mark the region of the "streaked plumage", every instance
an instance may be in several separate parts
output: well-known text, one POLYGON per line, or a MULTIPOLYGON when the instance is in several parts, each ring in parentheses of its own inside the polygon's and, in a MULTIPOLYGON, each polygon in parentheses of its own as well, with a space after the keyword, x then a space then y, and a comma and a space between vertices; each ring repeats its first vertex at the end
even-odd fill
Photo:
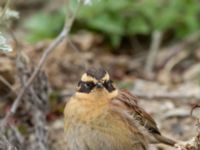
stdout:
MULTIPOLYGON (((80 82, 79 82, 76 94, 72 97, 66 105, 64 114, 65 116, 65 132, 68 143, 67 146, 69 150, 148 150, 148 142, 149 142, 145 133, 153 135, 157 140, 157 136, 161 136, 155 122, 150 115, 137 105, 137 98, 127 91, 118 91, 112 83, 108 74, 105 70, 101 69, 90 69, 83 75, 80 82)), ((173 145, 172 141, 160 141, 173 145)))

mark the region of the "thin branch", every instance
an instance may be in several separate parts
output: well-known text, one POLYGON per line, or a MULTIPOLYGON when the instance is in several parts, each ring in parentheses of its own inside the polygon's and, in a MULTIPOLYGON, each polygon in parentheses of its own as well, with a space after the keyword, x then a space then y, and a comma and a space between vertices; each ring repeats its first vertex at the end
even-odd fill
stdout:
POLYGON ((193 34, 189 36, 188 36, 180 42, 177 43, 173 45, 162 49, 161 51, 167 51, 169 55, 165 57, 159 65, 159 68, 163 68, 168 62, 169 61, 181 51, 185 51, 187 49, 192 47, 190 46, 193 46, 197 44, 200 38, 200 31, 198 31, 193 34))
MULTIPOLYGON (((3 125, 6 125, 8 120, 16 111, 23 96, 26 90, 31 84, 45 63, 50 53, 65 39, 68 35, 72 25, 74 21, 78 11, 82 3, 82 1, 78 1, 78 5, 77 8, 73 14, 69 13, 69 11, 67 11, 67 17, 66 18, 64 27, 60 34, 57 37, 45 50, 36 68, 33 73, 24 86, 20 91, 16 99, 15 99, 13 104, 10 110, 6 115, 4 119, 3 125), (67 18, 69 17, 70 14, 70 18, 67 18)), ((69 4, 69 1, 68 2, 69 4)))
POLYGON ((4 132, 5 131, 2 131, 1 127, 0 129, 0 136, 1 134, 0 139, 0 149, 13 150, 17 150, 17 149, 12 143, 10 140, 11 139, 8 139, 4 132))
POLYGON ((2 76, 0 74, 0 81, 6 86, 10 89, 13 94, 17 95, 17 94, 14 89, 13 89, 11 84, 2 76))
POLYGON ((145 72, 146 70, 147 75, 151 75, 154 67, 155 61, 155 59, 157 55, 157 53, 160 47, 160 45, 162 41, 162 32, 156 30, 156 32, 155 30, 152 34, 152 41, 150 47, 149 53, 147 59, 145 67, 145 72))
POLYGON ((182 141, 177 143, 175 146, 176 149, 179 150, 199 150, 200 148, 200 122, 198 118, 197 121, 197 125, 196 123, 197 129, 197 135, 189 140, 187 141, 182 142, 182 141))
POLYGON ((77 52, 78 52, 82 51, 70 40, 72 39, 68 39, 68 43, 71 48, 77 52))
POLYGON ((0 20, 3 20, 7 10, 10 4, 10 0, 7 0, 7 1, 4 8, 3 9, 2 13, 0 17, 0 20))

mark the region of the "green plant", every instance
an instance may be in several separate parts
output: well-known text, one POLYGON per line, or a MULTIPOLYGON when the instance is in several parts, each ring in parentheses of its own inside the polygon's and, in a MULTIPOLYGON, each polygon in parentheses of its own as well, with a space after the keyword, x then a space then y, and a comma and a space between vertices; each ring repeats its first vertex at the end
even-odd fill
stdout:
POLYGON ((28 30, 31 31, 31 35, 30 33, 27 38, 29 42, 35 42, 44 39, 48 38, 52 38, 56 37, 56 36, 62 29, 64 22, 65 17, 64 16, 61 12, 57 12, 54 14, 50 14, 43 12, 38 12, 25 22, 25 28, 26 26, 28 30))
MULTIPOLYGON (((85 29, 91 30, 102 34, 109 39, 110 43, 115 47, 119 46, 122 38, 128 36, 141 35, 149 35, 155 30, 159 30, 163 32, 169 31, 173 31, 176 38, 181 38, 189 34, 197 31, 200 27, 200 19, 199 21, 200 7, 198 0, 141 0, 118 0, 120 1, 112 0, 99 0, 97 1, 93 1, 92 5, 85 5, 81 8, 77 17, 76 22, 77 26, 74 26, 74 30, 85 29)), ((52 37, 59 33, 64 19, 64 11, 58 11, 55 15, 43 14, 39 13, 29 20, 28 26, 32 31, 31 35, 36 39, 41 38, 52 37)))
POLYGON ((87 6, 81 9, 78 17, 78 21, 82 21, 85 25, 91 29, 99 31, 110 37, 112 45, 116 46, 120 44, 120 40, 123 36, 140 34, 144 34, 148 35, 155 30, 159 30, 164 32, 168 30, 174 30, 176 36, 181 37, 198 30, 200 26, 198 15, 200 13, 199 4, 198 0, 171 0, 167 1, 163 0, 145 0, 141 1, 137 0, 127 0, 125 1, 121 0, 117 2, 114 0, 101 0, 100 2, 96 2, 91 6, 87 6))

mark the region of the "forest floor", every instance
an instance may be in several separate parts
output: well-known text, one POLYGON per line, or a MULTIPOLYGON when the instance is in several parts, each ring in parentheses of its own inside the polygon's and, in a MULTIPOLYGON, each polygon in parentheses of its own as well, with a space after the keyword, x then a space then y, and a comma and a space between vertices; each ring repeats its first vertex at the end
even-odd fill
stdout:
MULTIPOLYGON (((199 44, 200 35, 199 33, 186 38, 181 41, 174 42, 173 44, 161 46, 154 61, 154 68, 153 73, 149 74, 145 71, 146 59, 148 55, 148 50, 139 50, 135 47, 131 47, 127 48, 126 43, 122 44, 120 50, 114 50, 102 41, 103 36, 87 31, 82 31, 72 35, 71 34, 69 39, 61 43, 53 52, 48 59, 43 69, 47 76, 49 92, 49 108, 46 115, 49 138, 49 142, 52 150, 65 150, 65 143, 63 131, 63 110, 68 99, 74 92, 80 77, 87 67, 91 67, 102 66, 108 70, 119 89, 128 89, 140 99, 138 101, 140 106, 153 116, 157 123, 159 128, 163 134, 178 141, 181 140, 183 141, 192 138, 197 132, 195 116, 191 116, 191 111, 193 107, 200 104, 200 48, 199 44)), ((17 56, 21 56, 25 63, 29 68, 33 68, 38 62, 44 50, 52 41, 46 40, 33 44, 28 44, 23 38, 24 33, 23 29, 19 28, 15 29, 20 45, 20 50, 13 41, 14 52, 8 53, 0 53, 0 118, 3 118, 9 110, 21 87, 20 74, 20 63, 17 56)), ((10 122, 20 130, 27 142, 31 142, 34 138, 33 128, 34 123, 31 118, 34 114, 30 113, 25 104, 27 100, 23 100, 15 115, 12 118, 10 122)), ((172 150, 174 149, 160 144, 158 145, 152 145, 151 150, 172 150)), ((195 112, 196 116, 200 116, 200 112, 195 112)))

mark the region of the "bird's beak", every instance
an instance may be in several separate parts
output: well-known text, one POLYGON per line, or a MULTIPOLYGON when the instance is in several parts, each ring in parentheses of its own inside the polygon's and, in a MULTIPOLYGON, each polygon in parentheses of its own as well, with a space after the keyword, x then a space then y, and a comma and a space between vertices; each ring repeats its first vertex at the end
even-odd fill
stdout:
POLYGON ((99 89, 103 88, 103 84, 102 83, 98 83, 97 82, 96 87, 99 89))

